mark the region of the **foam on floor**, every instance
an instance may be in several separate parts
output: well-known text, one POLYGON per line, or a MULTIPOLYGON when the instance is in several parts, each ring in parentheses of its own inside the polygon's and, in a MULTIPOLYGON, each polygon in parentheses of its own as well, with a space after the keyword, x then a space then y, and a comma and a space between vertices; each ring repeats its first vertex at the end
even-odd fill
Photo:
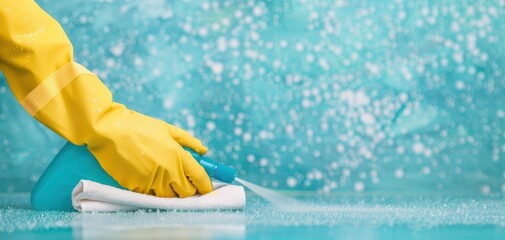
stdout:
POLYGON ((394 232, 399 231, 422 231, 423 233, 444 231, 461 234, 488 234, 492 236, 505 236, 505 204, 498 198, 439 196, 388 196, 384 195, 372 196, 320 195, 294 195, 298 201, 304 203, 303 207, 285 211, 250 193, 247 200, 249 204, 244 211, 191 211, 187 212, 173 211, 141 211, 110 213, 95 213, 83 214, 71 212, 34 211, 25 206, 8 207, 10 201, 23 202, 26 196, 11 197, 9 201, 0 201, 5 205, 0 206, 0 235, 11 236, 28 233, 40 237, 47 233, 61 231, 71 232, 75 239, 111 236, 138 236, 138 230, 147 230, 145 234, 154 238, 166 236, 171 233, 181 237, 188 236, 195 237, 196 232, 205 233, 212 238, 241 238, 256 236, 266 229, 276 236, 294 236, 302 230, 324 237, 340 236, 347 228, 362 231, 394 232))

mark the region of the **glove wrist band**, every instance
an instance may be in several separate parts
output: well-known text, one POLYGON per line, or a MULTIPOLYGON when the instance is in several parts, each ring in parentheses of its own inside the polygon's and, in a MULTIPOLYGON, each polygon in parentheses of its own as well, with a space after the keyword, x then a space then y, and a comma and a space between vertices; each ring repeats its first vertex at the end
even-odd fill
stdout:
POLYGON ((75 62, 71 62, 66 64, 54 72, 38 85, 28 94, 25 96, 21 102, 21 104, 26 111, 33 117, 39 111, 55 97, 70 83, 76 78, 80 75, 87 74, 94 75, 94 74, 81 65, 75 62))

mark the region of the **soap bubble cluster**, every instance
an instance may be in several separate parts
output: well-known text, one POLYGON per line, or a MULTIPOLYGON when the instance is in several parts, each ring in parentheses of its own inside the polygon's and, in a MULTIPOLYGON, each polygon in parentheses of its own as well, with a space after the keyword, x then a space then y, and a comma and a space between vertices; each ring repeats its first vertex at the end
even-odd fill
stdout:
MULTIPOLYGON (((304 0, 194 1, 168 2, 159 0, 145 1, 75 1, 64 3, 47 0, 41 6, 59 20, 74 44, 75 59, 96 73, 114 93, 115 100, 131 108, 180 126, 201 139, 209 148, 209 157, 236 167, 241 178, 269 187, 281 189, 314 190, 321 192, 348 191, 460 191, 481 194, 503 193, 505 184, 505 80, 504 74, 505 2, 477 0, 449 1, 312 1, 304 0)), ((4 81, 0 81, 0 115, 1 127, 0 152, 1 190, 27 191, 64 141, 29 118, 14 101, 4 81)))

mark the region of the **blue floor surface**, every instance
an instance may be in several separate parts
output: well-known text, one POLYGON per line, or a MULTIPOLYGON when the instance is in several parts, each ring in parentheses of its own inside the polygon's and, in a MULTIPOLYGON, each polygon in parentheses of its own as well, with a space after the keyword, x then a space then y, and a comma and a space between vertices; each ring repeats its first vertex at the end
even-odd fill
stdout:
POLYGON ((307 204, 302 207, 281 210, 248 191, 246 210, 242 211, 216 211, 194 212, 160 211, 155 210, 113 213, 90 213, 35 211, 29 208, 29 194, 0 194, 0 239, 505 239, 505 202, 502 198, 461 196, 435 195, 428 196, 415 194, 407 195, 378 194, 364 195, 350 195, 340 194, 322 195, 292 194, 299 200, 307 204))

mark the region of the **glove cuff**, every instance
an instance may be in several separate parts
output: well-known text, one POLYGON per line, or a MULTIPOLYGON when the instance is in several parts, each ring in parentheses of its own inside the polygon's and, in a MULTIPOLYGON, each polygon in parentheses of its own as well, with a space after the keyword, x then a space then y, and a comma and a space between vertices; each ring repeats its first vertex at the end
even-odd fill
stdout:
POLYGON ((32 116, 34 116, 38 112, 52 99, 56 96, 71 82, 80 75, 85 74, 94 75, 94 74, 81 65, 75 62, 70 62, 59 69, 53 73, 41 83, 26 96, 25 96, 21 102, 21 104, 26 111, 32 116))

